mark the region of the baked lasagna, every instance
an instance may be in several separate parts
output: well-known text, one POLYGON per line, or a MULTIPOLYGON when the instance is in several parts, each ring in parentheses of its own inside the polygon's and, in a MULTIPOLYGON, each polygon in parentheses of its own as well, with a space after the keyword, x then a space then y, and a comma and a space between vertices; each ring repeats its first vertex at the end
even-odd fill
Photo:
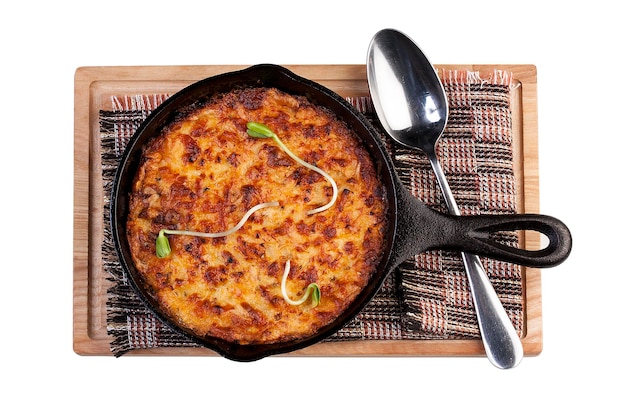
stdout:
POLYGON ((273 88, 255 87, 237 89, 214 97, 182 114, 145 146, 133 184, 126 230, 133 260, 145 286, 166 315, 180 327, 199 337, 213 337, 241 344, 268 344, 307 338, 340 316, 368 283, 382 257, 387 223, 387 205, 384 191, 375 166, 367 150, 346 124, 325 108, 314 104, 304 97, 291 95, 273 88), (251 122, 268 127, 284 145, 269 137, 252 136, 249 128, 251 122), (157 256, 155 241, 167 230, 168 253, 157 256), (294 159, 286 150, 319 170, 313 170, 294 159), (305 298, 313 283, 319 297, 305 298), (204 232, 207 236, 189 235, 183 231, 204 232))

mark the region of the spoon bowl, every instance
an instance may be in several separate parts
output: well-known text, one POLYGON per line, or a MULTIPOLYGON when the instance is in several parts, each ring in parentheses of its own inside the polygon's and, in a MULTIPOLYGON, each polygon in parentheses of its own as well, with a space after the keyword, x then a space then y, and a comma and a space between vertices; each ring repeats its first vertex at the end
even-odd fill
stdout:
POLYGON ((367 74, 371 95, 379 118, 388 134, 397 142, 408 147, 424 150, 433 150, 436 143, 444 131, 448 118, 448 103, 444 89, 435 69, 425 55, 409 38, 397 31, 387 29, 376 34, 370 45, 367 67, 367 74))
MULTIPOLYGON (((421 50, 409 37, 394 29, 385 29, 375 34, 369 46, 367 60, 367 77, 374 107, 383 127, 395 141, 405 146, 423 151, 429 159, 449 211, 454 215, 461 214, 437 157, 436 144, 443 133, 448 119, 448 102, 443 86, 434 67, 421 50)), ((498 368, 506 369, 515 367, 523 356, 522 344, 484 269, 478 256, 461 252, 469 281, 482 340, 488 359, 498 368)))

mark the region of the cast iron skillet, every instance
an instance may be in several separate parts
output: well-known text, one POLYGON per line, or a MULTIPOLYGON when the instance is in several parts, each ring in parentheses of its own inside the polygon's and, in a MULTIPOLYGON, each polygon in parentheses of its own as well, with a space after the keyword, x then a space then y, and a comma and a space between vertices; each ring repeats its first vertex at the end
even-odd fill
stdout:
POLYGON ((453 216, 436 212, 412 196, 399 180, 375 130, 367 120, 341 97, 323 86, 303 78, 280 66, 263 64, 205 79, 191 85, 172 96, 150 114, 131 139, 120 162, 113 185, 111 211, 112 233, 121 264, 128 276, 129 282, 143 302, 165 323, 201 345, 211 349, 229 359, 240 361, 252 361, 271 355, 293 351, 321 341, 336 332, 355 316, 377 292, 385 278, 403 261, 421 252, 433 249, 457 250, 532 267, 549 267, 558 265, 568 257, 572 246, 571 233, 562 222, 552 217, 532 214, 506 215, 453 216), (125 225, 128 212, 128 198, 143 146, 177 115, 180 109, 234 88, 245 86, 258 86, 275 87, 287 93, 305 96, 310 100, 331 110, 351 128, 365 144, 378 167, 388 198, 389 223, 383 257, 369 284, 342 315, 314 335, 305 339, 275 344, 241 345, 210 337, 199 338, 178 327, 174 321, 163 312, 144 286, 132 260, 125 232, 125 225), (548 246, 539 250, 531 251, 508 247, 489 238, 492 231, 536 230, 549 238, 548 246))

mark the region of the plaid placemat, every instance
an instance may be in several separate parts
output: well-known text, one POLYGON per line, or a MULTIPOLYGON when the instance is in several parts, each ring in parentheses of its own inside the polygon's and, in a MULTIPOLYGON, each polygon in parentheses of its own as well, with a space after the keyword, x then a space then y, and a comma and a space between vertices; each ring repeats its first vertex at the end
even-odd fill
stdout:
MULTIPOLYGON (((497 70, 487 76, 467 71, 439 71, 448 96, 451 117, 437 149, 440 160, 463 215, 516 213, 516 198, 512 141, 511 91, 512 73, 497 70)), ((380 291, 354 320, 327 340, 331 341, 358 340, 479 339, 479 332, 470 291, 460 254, 446 251, 430 251, 416 256, 404 263, 386 279, 380 291)), ((109 219, 109 198, 116 167, 125 147, 137 128, 150 112, 168 98, 166 94, 155 93, 150 95, 111 97, 112 110, 100 110, 100 127, 104 196, 104 238, 102 246, 103 265, 113 283, 107 298, 107 333, 112 336, 111 351, 116 357, 136 349, 163 347, 198 347, 195 343, 164 325, 143 305, 130 286, 117 258, 112 242, 109 219)), ((379 131, 403 182, 417 198, 436 210, 447 211, 429 162, 422 153, 394 145, 381 128, 369 97, 345 97, 348 101, 366 116, 379 131)), ((523 331, 523 300, 521 267, 504 262, 483 259, 485 268, 519 334, 523 331)), ((515 233, 502 233, 499 237, 508 244, 518 245, 515 233)))

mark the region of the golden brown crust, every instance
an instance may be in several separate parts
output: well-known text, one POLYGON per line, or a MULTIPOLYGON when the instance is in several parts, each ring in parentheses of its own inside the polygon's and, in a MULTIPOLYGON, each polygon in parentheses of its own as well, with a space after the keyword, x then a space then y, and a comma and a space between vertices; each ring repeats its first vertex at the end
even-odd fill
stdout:
POLYGON ((386 226, 386 200, 375 167, 367 152, 349 129, 326 110, 301 97, 291 96, 275 89, 249 88, 234 91, 218 97, 169 126, 145 148, 131 195, 127 234, 135 264, 159 304, 182 326, 201 336, 208 335, 243 344, 275 343, 309 336, 341 314, 367 284, 381 257, 386 226), (248 121, 263 123, 270 127, 296 155, 322 169, 335 179, 339 192, 335 205, 319 214, 307 215, 307 211, 325 205, 332 197, 332 187, 323 176, 295 162, 270 139, 253 138, 248 135, 246 125, 248 121), (205 232, 222 232, 234 226, 252 206, 277 201, 280 206, 264 208, 254 213, 240 230, 226 237, 212 238, 169 236, 172 252, 168 258, 156 258, 155 240, 160 229, 191 230, 205 232), (321 302, 315 309, 307 302, 298 306, 287 305, 281 293, 281 279, 287 259, 292 264, 286 287, 292 299, 300 298, 309 283, 316 282, 321 290, 321 302))

